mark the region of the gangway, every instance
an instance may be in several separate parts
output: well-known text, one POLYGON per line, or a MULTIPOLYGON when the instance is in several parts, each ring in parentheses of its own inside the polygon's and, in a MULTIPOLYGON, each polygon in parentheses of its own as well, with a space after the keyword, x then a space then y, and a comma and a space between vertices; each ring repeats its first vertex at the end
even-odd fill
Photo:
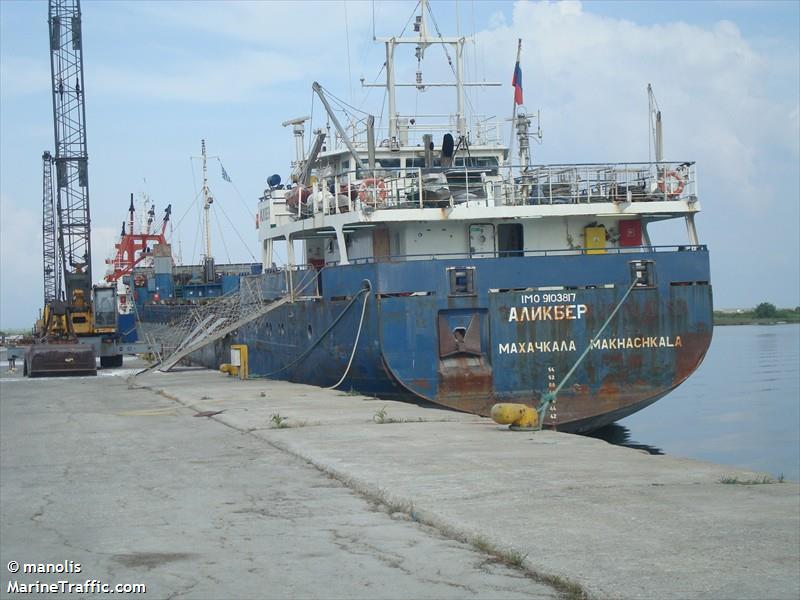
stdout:
POLYGON ((158 358, 158 362, 138 374, 143 374, 154 370, 169 371, 183 359, 206 346, 219 340, 240 328, 287 303, 299 299, 296 295, 289 293, 265 304, 261 297, 258 278, 242 278, 239 290, 222 298, 216 302, 195 308, 182 320, 174 325, 166 327, 159 332, 145 335, 152 344, 161 343, 162 353, 158 358))

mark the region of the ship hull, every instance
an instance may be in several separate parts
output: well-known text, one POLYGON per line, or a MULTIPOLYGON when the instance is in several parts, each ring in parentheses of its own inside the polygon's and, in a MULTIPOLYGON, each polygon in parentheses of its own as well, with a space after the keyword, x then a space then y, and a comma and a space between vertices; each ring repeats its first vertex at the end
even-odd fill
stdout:
MULTIPOLYGON (((495 402, 521 402, 536 407, 545 393, 560 390, 544 418, 544 426, 577 433, 598 428, 652 404, 684 381, 700 365, 711 342, 713 309, 708 254, 704 247, 669 251, 388 262, 328 267, 321 272, 319 295, 281 306, 192 355, 192 361, 213 368, 229 361, 231 343, 248 345, 250 375, 328 387, 344 379, 338 388, 386 398, 427 402, 486 416, 495 402), (632 281, 634 269, 647 265, 647 276, 622 300, 632 281), (601 327, 619 304, 619 310, 601 333, 601 327)), ((285 275, 265 273, 263 289, 277 297, 285 291, 285 275)), ((165 321, 168 312, 182 309, 162 306, 150 313, 152 320, 165 321)))

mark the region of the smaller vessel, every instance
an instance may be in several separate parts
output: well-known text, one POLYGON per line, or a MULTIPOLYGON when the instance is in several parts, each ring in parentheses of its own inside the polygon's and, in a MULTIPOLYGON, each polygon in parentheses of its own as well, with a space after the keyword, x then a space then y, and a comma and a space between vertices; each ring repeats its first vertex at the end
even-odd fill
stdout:
MULTIPOLYGON (((123 342, 135 342, 138 338, 136 324, 134 299, 131 290, 135 285, 134 268, 152 266, 155 256, 159 255, 163 258, 163 248, 169 248, 165 235, 171 214, 171 204, 165 209, 163 218, 159 224, 155 224, 155 206, 146 194, 142 195, 141 202, 143 219, 137 220, 133 193, 131 193, 127 222, 123 221, 119 242, 115 244, 114 256, 106 260, 109 270, 105 276, 105 281, 117 285, 118 325, 121 338, 123 342)), ((171 254, 167 254, 167 258, 172 261, 171 254)))
MULTIPOLYGON (((157 217, 155 205, 146 194, 142 194, 136 203, 131 195, 127 221, 123 222, 119 240, 115 245, 114 255, 106 261, 109 266, 106 281, 117 284, 120 330, 133 341, 140 335, 145 336, 181 319, 193 308, 208 303, 238 290, 240 277, 261 273, 262 267, 260 263, 217 264, 212 254, 210 214, 214 199, 209 183, 208 164, 208 156, 205 140, 201 140, 201 155, 194 157, 202 160, 202 188, 199 195, 203 212, 202 239, 203 254, 201 264, 181 264, 180 256, 173 253, 171 241, 172 205, 168 205, 159 221, 157 217)), ((222 179, 230 180, 223 167, 222 179)))

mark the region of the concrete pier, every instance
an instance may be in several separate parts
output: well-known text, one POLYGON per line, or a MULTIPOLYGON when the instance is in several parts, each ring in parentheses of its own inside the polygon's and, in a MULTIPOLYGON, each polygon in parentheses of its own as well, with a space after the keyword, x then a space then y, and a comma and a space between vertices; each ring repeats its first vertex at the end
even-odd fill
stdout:
MULTIPOLYGON (((157 597, 345 597, 800 598, 800 486, 796 483, 755 484, 725 483, 757 481, 762 474, 687 459, 652 455, 589 438, 553 432, 513 433, 481 417, 283 382, 262 380, 240 381, 209 370, 190 369, 144 375, 128 381, 124 376, 31 381, 2 379, 2 568, 11 560, 41 561, 82 557, 102 579, 150 580, 157 597), (290 575, 307 572, 301 585, 290 575)), ((10 574, 3 570, 3 594, 10 574)))

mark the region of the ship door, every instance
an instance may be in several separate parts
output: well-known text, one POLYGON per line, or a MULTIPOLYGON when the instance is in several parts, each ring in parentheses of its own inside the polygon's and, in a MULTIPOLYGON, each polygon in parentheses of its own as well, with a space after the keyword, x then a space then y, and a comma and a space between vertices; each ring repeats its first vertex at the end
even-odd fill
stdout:
POLYGON ((377 227, 372 231, 373 251, 373 256, 377 262, 385 262, 389 260, 390 252, 390 240, 388 227, 377 227))
POLYGON ((439 363, 438 368, 439 377, 438 399, 441 403, 461 410, 480 412, 493 396, 493 373, 488 357, 489 350, 486 311, 478 309, 451 309, 438 312, 439 363))
POLYGON ((499 224, 497 229, 498 245, 498 249, 500 257, 519 256, 524 256, 523 228, 521 223, 506 223, 504 224, 499 224))
POLYGON ((495 240, 495 232, 494 225, 490 224, 473 224, 469 226, 470 251, 471 257, 482 258, 493 257, 496 251, 495 240))

